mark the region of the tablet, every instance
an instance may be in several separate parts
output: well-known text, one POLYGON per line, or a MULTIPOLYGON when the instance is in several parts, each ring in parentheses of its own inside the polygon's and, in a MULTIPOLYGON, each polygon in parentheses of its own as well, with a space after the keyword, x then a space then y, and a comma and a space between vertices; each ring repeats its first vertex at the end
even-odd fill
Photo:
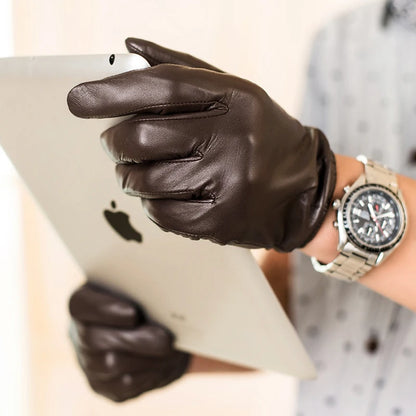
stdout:
POLYGON ((139 70, 148 66, 144 59, 134 54, 121 55, 22 57, 0 59, 0 143, 41 208, 88 279, 104 284, 137 300, 151 317, 171 330, 175 335, 177 348, 193 353, 253 368, 272 370, 302 378, 315 377, 315 369, 294 329, 249 250, 237 247, 216 245, 208 241, 193 241, 161 230, 145 216, 139 199, 125 195, 119 187, 115 177, 114 166, 101 147, 99 137, 102 131, 120 120, 80 120, 69 113, 66 101, 67 94, 72 87, 82 82, 101 78, 130 70, 139 70))

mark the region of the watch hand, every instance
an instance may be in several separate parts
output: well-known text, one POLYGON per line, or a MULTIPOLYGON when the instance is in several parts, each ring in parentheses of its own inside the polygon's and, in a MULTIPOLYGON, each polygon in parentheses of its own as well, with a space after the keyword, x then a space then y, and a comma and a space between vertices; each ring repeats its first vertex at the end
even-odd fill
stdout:
POLYGON ((377 215, 377 219, 383 218, 386 217, 394 218, 394 213, 390 212, 382 214, 378 216, 377 215))
POLYGON ((375 212, 373 206, 369 203, 368 202, 367 206, 369 210, 371 218, 374 220, 374 218, 376 218, 375 212))
POLYGON ((383 229, 381 227, 375 214, 373 206, 369 203, 368 205, 367 203, 368 210, 369 208, 370 215, 372 219, 376 224, 381 233, 383 234, 383 229))

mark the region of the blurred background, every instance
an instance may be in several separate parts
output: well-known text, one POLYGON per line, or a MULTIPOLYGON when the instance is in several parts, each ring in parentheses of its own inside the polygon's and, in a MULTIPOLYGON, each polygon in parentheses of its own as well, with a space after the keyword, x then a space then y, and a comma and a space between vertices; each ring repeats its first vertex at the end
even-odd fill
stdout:
MULTIPOLYGON (((0 360, 1 377, 0 386, 1 414, 23 416, 106 415, 268 415, 293 416, 297 382, 293 378, 271 373, 189 375, 165 389, 151 393, 125 404, 117 405, 99 397, 90 390, 76 363, 67 335, 68 325, 67 300, 71 292, 85 279, 24 187, 0 148, 0 259, 2 282, 0 360)), ((119 53, 124 51, 124 39, 128 36, 141 37, 197 56, 225 70, 258 83, 291 114, 296 116, 301 103, 310 44, 317 29, 337 14, 367 2, 367 0, 178 0, 174 2, 167 0, 0 0, 0 56, 25 55, 103 53, 119 53)))

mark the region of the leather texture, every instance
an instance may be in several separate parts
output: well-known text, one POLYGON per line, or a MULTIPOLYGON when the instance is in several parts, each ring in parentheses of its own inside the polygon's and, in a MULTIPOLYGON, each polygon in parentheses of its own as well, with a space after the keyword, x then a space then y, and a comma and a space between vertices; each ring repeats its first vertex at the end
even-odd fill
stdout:
POLYGON ((81 84, 73 88, 68 95, 68 107, 74 115, 84 118, 101 118, 131 115, 129 119, 121 122, 102 133, 101 139, 104 149, 116 164, 116 176, 121 187, 127 194, 142 198, 142 203, 148 217, 163 229, 194 239, 207 239, 220 244, 230 244, 253 248, 264 247, 286 252, 305 245, 312 239, 320 227, 331 201, 336 179, 336 169, 334 156, 323 133, 317 129, 306 127, 290 116, 257 85, 227 73, 188 55, 170 50, 140 39, 129 38, 126 42, 129 51, 143 56, 153 65, 150 69, 132 71, 100 80, 81 84))
POLYGON ((109 291, 105 288, 88 283, 74 292, 70 299, 69 306, 72 322, 70 334, 77 355, 78 361, 86 376, 90 385, 94 391, 114 401, 119 402, 136 397, 147 391, 167 385, 183 375, 188 366, 190 355, 173 349, 173 335, 166 329, 156 323, 149 321, 139 306, 131 300, 109 291))

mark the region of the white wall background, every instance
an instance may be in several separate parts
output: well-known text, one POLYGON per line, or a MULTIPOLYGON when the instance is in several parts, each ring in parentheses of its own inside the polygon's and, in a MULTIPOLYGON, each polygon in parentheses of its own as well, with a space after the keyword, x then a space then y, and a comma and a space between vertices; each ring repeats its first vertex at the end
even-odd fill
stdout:
POLYGON ((304 64, 308 55, 308 49, 311 38, 318 26, 340 12, 366 2, 366 0, 180 0, 173 1, 166 0, 15 0, 16 50, 17 54, 102 53, 124 51, 123 39, 128 36, 142 37, 164 45, 194 54, 226 70, 261 84, 278 101, 290 111, 295 111, 299 102, 299 92, 302 88, 304 64))
MULTIPOLYGON (((22 215, 19 215, 19 189, 10 178, 10 170, 0 158, 0 261, 8 298, 0 303, 2 334, 0 349, 0 364, 2 379, 11 380, 11 384, 1 389, 1 414, 38 416, 75 415, 205 415, 293 415, 295 392, 294 380, 274 374, 189 376, 169 388, 147 395, 142 399, 123 405, 113 405, 91 393, 77 367, 66 335, 68 319, 66 309, 67 296, 84 278, 66 253, 61 244, 27 193, 23 192, 22 215), (24 398, 26 385, 24 378, 12 372, 22 364, 31 386, 29 402, 30 410, 25 414, 25 400, 16 400, 17 394, 24 398), (19 273, 25 266, 26 299, 19 286, 19 273), (19 250, 19 238, 22 223, 24 231, 24 251, 19 250), (25 361, 25 345, 30 351, 30 366, 25 361), (23 314, 28 328, 25 341, 23 314), (8 335, 3 338, 3 328, 8 335)), ((124 51, 123 39, 128 36, 142 37, 198 56, 226 70, 259 83, 290 113, 296 114, 301 98, 308 50, 313 34, 319 26, 336 14, 366 2, 361 0, 136 0, 13 0, 14 51, 19 55, 99 53, 113 53, 124 51)), ((0 55, 12 53, 11 34, 10 0, 0 0, 0 55)))
MULTIPOLYGON (((13 168, 0 148, 0 231, 1 235, 0 244, 0 268, 1 284, 0 317, 0 368, 1 372, 0 383, 0 413, 7 415, 28 415, 28 372, 26 312, 23 272, 22 251, 21 203, 17 177, 13 168)), ((0 57, 13 55, 12 3, 8 0, 0 0, 0 57)))

